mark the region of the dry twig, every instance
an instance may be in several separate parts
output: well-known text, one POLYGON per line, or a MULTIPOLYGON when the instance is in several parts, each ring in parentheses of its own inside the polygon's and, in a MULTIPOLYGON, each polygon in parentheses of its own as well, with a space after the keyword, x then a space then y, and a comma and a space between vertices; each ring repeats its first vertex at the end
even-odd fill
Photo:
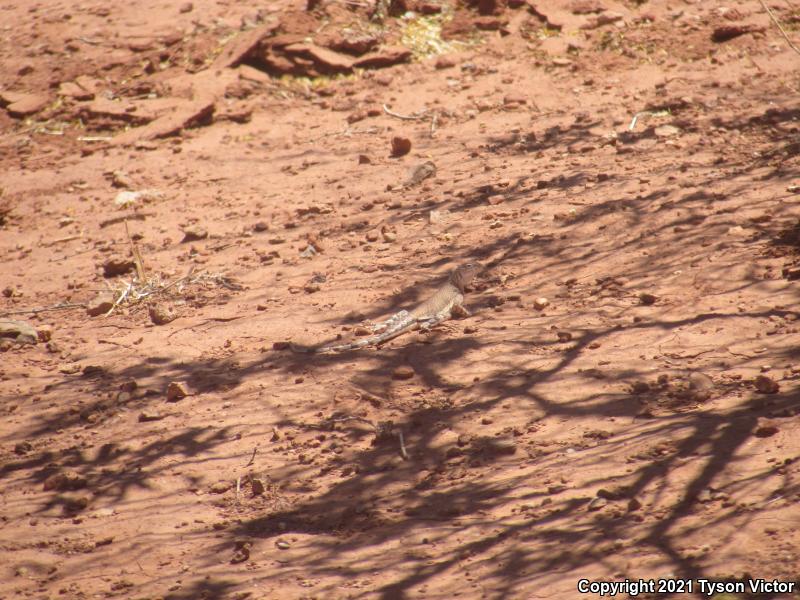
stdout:
POLYGON ((384 103, 383 108, 384 112, 388 115, 402 120, 420 120, 426 118, 428 111, 427 109, 418 112, 411 115, 404 115, 394 112, 388 108, 388 106, 384 103))
POLYGON ((773 22, 777 27, 784 38, 792 50, 793 50, 800 55, 800 49, 793 43, 775 15, 767 5, 765 0, 760 0, 761 5, 765 10, 773 22))
POLYGON ((398 433, 399 438, 401 455, 404 460, 409 460, 409 457, 407 453, 404 441, 404 437, 401 429, 398 433))
POLYGON ((36 314, 44 312, 72 309, 73 308, 85 308, 87 304, 81 303, 61 303, 53 306, 19 310, 2 313, 0 317, 4 317, 22 314, 36 314))

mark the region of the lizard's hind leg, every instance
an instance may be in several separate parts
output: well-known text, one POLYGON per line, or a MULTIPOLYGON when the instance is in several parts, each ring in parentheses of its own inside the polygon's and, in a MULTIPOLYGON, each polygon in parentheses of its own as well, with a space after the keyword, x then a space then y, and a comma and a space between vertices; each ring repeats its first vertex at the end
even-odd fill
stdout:
POLYGON ((393 325, 404 319, 408 316, 408 310, 402 310, 387 319, 378 323, 369 326, 369 329, 374 332, 391 329, 393 325))
POLYGON ((443 311, 440 313, 432 316, 420 321, 420 330, 427 331, 449 318, 449 311, 443 311))

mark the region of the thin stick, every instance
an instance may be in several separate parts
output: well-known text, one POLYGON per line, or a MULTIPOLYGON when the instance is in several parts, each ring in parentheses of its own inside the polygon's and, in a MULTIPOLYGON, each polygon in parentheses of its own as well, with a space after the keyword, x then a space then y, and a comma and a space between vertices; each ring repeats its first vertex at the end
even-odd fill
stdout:
POLYGON ((117 306, 118 306, 127 298, 131 291, 133 287, 133 282, 129 282, 119 296, 112 306, 104 316, 110 316, 117 306))
POLYGON ((13 315, 26 314, 36 314, 44 312, 64 310, 75 308, 86 308, 86 303, 62 303, 49 307, 45 307, 13 311, 3 313, 0 316, 4 317, 13 315))
POLYGON ((257 445, 253 450, 252 455, 249 461, 246 466, 247 467, 248 467, 255 463, 254 462, 257 450, 257 445))
POLYGON ((154 213, 135 213, 133 214, 120 216, 109 219, 101 222, 99 227, 103 228, 120 222, 126 221, 128 219, 142 220, 143 221, 148 217, 157 215, 154 213))
POLYGON ((403 120, 419 120, 424 118, 428 110, 424 110, 409 116, 410 115, 404 115, 394 112, 388 108, 387 104, 383 104, 383 109, 385 113, 393 117, 403 120))
POLYGON ((109 141, 113 139, 111 136, 81 136, 76 139, 79 141, 88 142, 92 142, 109 141))
POLYGON ((404 441, 404 438, 402 430, 398 432, 398 433, 400 444, 401 456, 402 456, 404 460, 409 460, 409 457, 407 453, 404 441))
POLYGON ((144 263, 136 245, 130 235, 127 218, 124 222, 125 230, 127 236, 131 247, 131 251, 134 258, 138 280, 141 282, 145 282, 145 274, 144 263))
POLYGON ((49 247, 57 244, 66 242, 71 241, 82 238, 82 235, 72 235, 53 240, 42 244, 45 247, 49 247))
POLYGON ((784 38, 792 50, 793 50, 800 55, 800 49, 793 44, 788 35, 780 23, 766 3, 765 0, 759 0, 762 6, 768 14, 773 22, 777 27, 784 38))

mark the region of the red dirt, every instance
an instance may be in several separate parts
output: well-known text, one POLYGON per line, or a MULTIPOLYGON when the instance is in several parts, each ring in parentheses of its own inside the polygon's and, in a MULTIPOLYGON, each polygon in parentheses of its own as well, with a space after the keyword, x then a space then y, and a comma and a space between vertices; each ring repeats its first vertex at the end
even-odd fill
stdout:
MULTIPOLYGON (((800 275, 798 184, 798 61, 757 1, 724 2, 505 1, 466 3, 445 28, 449 40, 469 42, 442 57, 404 56, 401 16, 370 22, 368 3, 271 1, 266 8, 231 2, 63 3, 47 0, 2 6, 5 35, 0 50, 0 262, 0 319, 24 320, 38 330, 39 344, 0 343, 0 598, 574 598, 578 579, 798 577, 798 282, 800 275), (465 301, 472 315, 371 349, 334 355, 293 355, 285 344, 348 338, 361 320, 377 320, 421 299, 454 266, 469 259, 486 265, 465 301), (133 301, 140 284, 108 315, 108 303, 90 317, 84 305, 112 287, 111 303, 134 278, 134 244, 155 294, 133 301), (410 168, 430 159, 436 175, 403 190, 410 168), (411 140, 410 153, 392 157, 392 138, 411 140), (149 191, 125 207, 114 203, 120 192, 149 191)), ((769 4, 795 39, 796 18, 780 3, 769 4)), ((395 7, 433 12, 436 1, 394 3, 395 7)))

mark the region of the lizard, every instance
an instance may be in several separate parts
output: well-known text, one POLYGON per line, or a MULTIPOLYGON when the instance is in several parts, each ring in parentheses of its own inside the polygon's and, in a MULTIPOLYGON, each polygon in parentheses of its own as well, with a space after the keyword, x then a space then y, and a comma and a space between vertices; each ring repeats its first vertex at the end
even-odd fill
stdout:
POLYGON ((426 331, 452 316, 454 312, 469 314, 463 306, 465 289, 483 266, 478 263, 464 263, 451 272, 447 282, 440 287, 431 297, 411 310, 401 310, 387 319, 369 327, 376 334, 348 343, 306 347, 290 344, 290 348, 295 352, 324 353, 347 351, 374 345, 379 345, 411 330, 420 329, 426 331))

